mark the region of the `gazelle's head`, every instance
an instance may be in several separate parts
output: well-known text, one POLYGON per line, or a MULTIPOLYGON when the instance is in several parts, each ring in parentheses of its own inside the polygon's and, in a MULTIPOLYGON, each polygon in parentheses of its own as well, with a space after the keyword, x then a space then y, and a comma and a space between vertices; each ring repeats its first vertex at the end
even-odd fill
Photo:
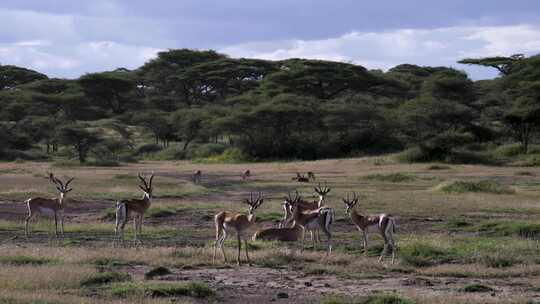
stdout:
POLYGON ((351 200, 349 197, 349 193, 347 193, 347 197, 342 199, 344 200, 343 201, 346 206, 346 212, 348 213, 352 212, 351 211, 358 202, 358 198, 355 192, 353 192, 353 197, 351 200))
POLYGON ((245 199, 243 202, 249 205, 249 214, 253 214, 256 209, 262 204, 264 200, 262 192, 258 192, 258 195, 256 199, 254 201, 253 197, 253 193, 250 193, 250 197, 249 199, 245 199))
POLYGON ((57 178, 52 174, 54 173, 50 173, 49 176, 50 181, 55 185, 59 193, 61 198, 62 198, 69 192, 73 190, 69 186, 69 185, 75 177, 69 178, 64 182, 58 178, 57 178))
POLYGON ((301 198, 299 195, 297 190, 295 190, 295 196, 294 198, 292 197, 290 191, 287 196, 284 197, 284 202, 281 204, 285 207, 283 208, 287 208, 291 209, 301 198))
POLYGON ((321 202, 324 201, 327 195, 331 190, 330 186, 329 188, 328 186, 326 180, 325 183, 324 187, 320 185, 322 184, 320 183, 318 183, 318 187, 314 187, 314 191, 318 194, 320 203, 321 202))
POLYGON ((147 183, 146 177, 143 177, 139 172, 138 176, 140 180, 139 188, 140 188, 149 199, 152 198, 152 194, 153 188, 152 184, 154 176, 154 173, 152 173, 147 183))

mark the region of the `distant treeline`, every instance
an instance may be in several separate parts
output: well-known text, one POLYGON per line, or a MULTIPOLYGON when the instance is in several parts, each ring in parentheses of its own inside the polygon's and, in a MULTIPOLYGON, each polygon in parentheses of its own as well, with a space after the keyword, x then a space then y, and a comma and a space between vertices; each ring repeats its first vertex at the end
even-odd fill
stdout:
POLYGON ((500 144, 517 142, 519 151, 526 153, 537 138, 540 121, 540 55, 527 58, 521 55, 461 60, 465 64, 474 64, 498 69, 501 75, 494 80, 471 81, 464 72, 446 67, 424 67, 407 64, 399 65, 385 72, 347 63, 299 59, 272 61, 252 59, 234 59, 213 51, 178 49, 163 52, 136 70, 119 69, 107 72, 87 74, 75 80, 51 78, 36 71, 0 64, 0 159, 43 159, 61 157, 77 158, 84 163, 87 159, 125 161, 144 157, 181 158, 217 157, 258 160, 267 159, 311 159, 378 154, 408 149, 410 161, 457 161, 464 153, 481 151, 500 144))

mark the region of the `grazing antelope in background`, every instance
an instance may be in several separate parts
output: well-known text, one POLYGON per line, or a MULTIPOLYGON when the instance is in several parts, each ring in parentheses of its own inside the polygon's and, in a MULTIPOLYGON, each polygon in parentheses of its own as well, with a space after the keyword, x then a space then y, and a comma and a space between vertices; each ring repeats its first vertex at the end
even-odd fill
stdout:
POLYGON ((195 171, 192 177, 193 178, 193 182, 196 184, 200 184, 201 183, 202 175, 202 171, 200 170, 196 170, 198 171, 195 171))
POLYGON ((295 180, 299 182, 309 182, 309 179, 303 175, 298 172, 296 172, 296 177, 293 177, 292 180, 295 180))
POLYGON ((139 188, 143 191, 143 199, 130 199, 117 201, 116 206, 116 215, 115 236, 116 240, 120 239, 123 241, 124 237, 123 236, 125 225, 131 215, 134 217, 134 242, 136 242, 138 234, 142 233, 142 224, 145 211, 150 207, 151 203, 153 188, 152 184, 154 176, 153 172, 148 181, 140 174, 137 175, 140 180, 139 188))
MULTIPOLYGON (((298 195, 291 203, 292 211, 292 218, 295 222, 295 224, 302 226, 304 230, 312 231, 320 228, 327 236, 327 252, 326 257, 330 254, 332 249, 331 242, 332 235, 331 234, 330 227, 333 221, 333 209, 325 206, 318 208, 314 210, 310 209, 304 209, 302 206, 301 199, 298 195)), ((302 248, 304 248, 305 232, 302 239, 302 248)), ((313 246, 315 249, 315 242, 313 238, 313 246)))
POLYGON ((250 178, 251 174, 250 170, 249 169, 245 171, 244 171, 241 176, 243 181, 248 180, 250 178))
POLYGON ((308 179, 314 181, 316 180, 315 174, 311 171, 308 171, 307 174, 308 179))
POLYGON ((384 247, 379 258, 379 262, 382 260, 387 250, 388 246, 390 246, 392 250, 392 263, 394 263, 396 247, 395 246, 395 242, 393 238, 393 233, 395 233, 395 221, 393 217, 387 214, 369 215, 364 216, 358 213, 354 207, 358 202, 358 198, 353 191, 353 198, 349 200, 349 196, 347 193, 347 198, 343 198, 343 202, 345 203, 347 213, 349 214, 352 221, 363 235, 364 247, 364 255, 367 256, 368 244, 368 227, 377 227, 384 240, 384 247))
POLYGON ((251 264, 248 253, 248 248, 247 237, 245 234, 249 228, 255 224, 255 210, 263 204, 263 197, 260 191, 257 198, 253 201, 253 193, 250 194, 250 199, 245 199, 243 202, 249 205, 249 210, 247 215, 243 214, 226 211, 221 212, 215 215, 216 240, 214 245, 213 262, 215 262, 216 255, 216 251, 218 247, 221 249, 225 263, 227 261, 226 255, 223 246, 229 232, 236 232, 238 244, 237 264, 240 265, 241 241, 244 238, 246 257, 249 265, 251 264))
POLYGON ((54 177, 53 173, 50 173, 49 178, 51 182, 55 185, 59 193, 59 197, 51 199, 38 197, 36 198, 31 198, 25 201, 28 208, 28 215, 25 220, 25 235, 28 239, 29 231, 29 221, 35 216, 39 214, 50 216, 54 216, 55 226, 55 236, 58 237, 58 218, 60 219, 61 227, 61 234, 64 238, 64 221, 63 221, 65 202, 65 195, 72 190, 72 188, 68 188, 70 183, 72 182, 74 178, 69 178, 64 184, 59 178, 54 177))

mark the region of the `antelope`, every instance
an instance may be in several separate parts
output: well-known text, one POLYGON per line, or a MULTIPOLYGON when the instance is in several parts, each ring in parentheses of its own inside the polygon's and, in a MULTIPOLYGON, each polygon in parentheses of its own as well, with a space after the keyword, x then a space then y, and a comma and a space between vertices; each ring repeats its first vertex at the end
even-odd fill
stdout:
POLYGON ((393 233, 395 233, 395 220, 390 214, 366 215, 362 215, 358 213, 354 207, 358 202, 358 198, 353 191, 353 198, 349 200, 349 194, 347 194, 347 198, 343 198, 343 201, 346 206, 346 212, 349 214, 352 221, 357 228, 359 232, 361 232, 363 236, 364 250, 364 255, 367 256, 368 240, 368 227, 377 227, 384 241, 384 246, 378 261, 382 261, 389 245, 392 249, 392 264, 394 263, 396 246, 393 237, 393 233))
POLYGON ((296 172, 296 177, 293 177, 292 180, 295 180, 299 182, 309 182, 309 179, 303 175, 298 172, 296 172))
POLYGON ((290 242, 297 241, 302 234, 303 230, 301 226, 294 222, 292 227, 268 228, 259 230, 253 235, 252 239, 253 241, 258 240, 274 240, 290 242))
POLYGON ((249 168, 248 170, 244 171, 241 175, 242 180, 244 181, 249 179, 251 175, 249 168))
POLYGON ((202 171, 200 170, 196 170, 193 175, 192 178, 193 178, 193 182, 196 184, 200 184, 201 183, 202 175, 202 171))
POLYGON ((117 201, 116 206, 116 215, 115 236, 116 240, 120 239, 123 241, 124 228, 131 214, 133 214, 134 220, 134 242, 137 242, 137 231, 140 235, 142 232, 142 224, 145 211, 150 207, 151 203, 153 188, 152 184, 154 176, 153 172, 148 181, 139 173, 138 177, 140 180, 139 188, 143 191, 143 199, 129 199, 117 201))
MULTIPOLYGON (((292 218, 295 222, 295 224, 300 225, 304 230, 312 231, 320 228, 327 236, 327 258, 330 254, 332 248, 331 243, 332 234, 331 236, 330 226, 333 221, 333 209, 325 206, 313 210, 302 208, 301 199, 298 195, 291 203, 292 211, 292 218)), ((303 233, 302 244, 302 248, 304 248, 305 233, 303 233)), ((315 241, 312 237, 314 249, 315 247, 315 241)))
POLYGON ((250 193, 250 198, 243 201, 245 204, 249 205, 249 210, 247 215, 228 211, 221 212, 215 215, 216 238, 214 246, 213 258, 213 262, 215 262, 217 248, 220 248, 225 262, 227 262, 227 258, 223 246, 228 234, 226 233, 235 231, 237 236, 238 246, 237 264, 240 265, 241 241, 244 238, 246 257, 248 264, 251 265, 248 253, 248 245, 245 233, 248 229, 255 224, 255 210, 263 204, 263 196, 260 191, 257 198, 253 201, 253 193, 250 193))
POLYGON ((315 175, 312 171, 308 171, 307 174, 308 179, 311 180, 315 181, 316 179, 315 175))
POLYGON ((295 221, 292 216, 292 205, 293 201, 297 201, 297 205, 298 203, 304 209, 314 210, 318 208, 318 202, 310 202, 302 200, 299 196, 298 191, 295 191, 295 199, 292 198, 290 193, 284 198, 284 202, 282 204, 284 211, 284 215, 281 221, 278 223, 278 228, 288 227, 287 226, 295 221))
POLYGON ((52 172, 49 175, 49 179, 56 187, 59 193, 59 197, 51 199, 38 197, 36 198, 31 198, 25 201, 28 208, 28 215, 25 220, 25 235, 28 239, 29 231, 29 221, 35 216, 39 214, 50 216, 54 216, 55 226, 55 236, 58 237, 58 218, 60 219, 61 227, 61 236, 64 237, 64 221, 63 221, 65 202, 65 195, 72 190, 72 188, 68 188, 70 183, 73 181, 73 177, 64 182, 54 176, 52 172))

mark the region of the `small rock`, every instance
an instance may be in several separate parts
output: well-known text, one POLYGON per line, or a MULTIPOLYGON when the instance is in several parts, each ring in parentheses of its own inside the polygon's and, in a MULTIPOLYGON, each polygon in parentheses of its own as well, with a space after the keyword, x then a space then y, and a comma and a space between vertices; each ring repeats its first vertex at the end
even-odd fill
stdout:
POLYGON ((324 287, 330 288, 328 287, 333 287, 328 283, 326 283, 325 282, 324 287))
POLYGON ((310 287, 314 285, 310 282, 304 282, 304 285, 308 287, 310 287))

